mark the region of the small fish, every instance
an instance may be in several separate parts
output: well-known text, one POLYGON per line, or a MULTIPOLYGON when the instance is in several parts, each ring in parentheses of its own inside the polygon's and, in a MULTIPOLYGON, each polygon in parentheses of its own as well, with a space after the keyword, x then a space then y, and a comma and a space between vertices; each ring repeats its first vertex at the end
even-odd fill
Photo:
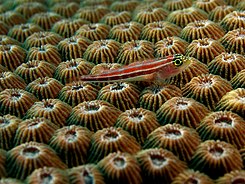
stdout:
POLYGON ((141 62, 136 62, 118 69, 107 70, 102 72, 102 73, 95 75, 87 75, 81 76, 80 80, 82 81, 101 82, 115 82, 132 81, 136 81, 161 82, 166 79, 170 77, 174 76, 178 74, 185 69, 189 65, 191 61, 190 61, 189 57, 179 54, 174 54, 176 55, 168 56, 165 58, 158 59, 145 61, 141 62))

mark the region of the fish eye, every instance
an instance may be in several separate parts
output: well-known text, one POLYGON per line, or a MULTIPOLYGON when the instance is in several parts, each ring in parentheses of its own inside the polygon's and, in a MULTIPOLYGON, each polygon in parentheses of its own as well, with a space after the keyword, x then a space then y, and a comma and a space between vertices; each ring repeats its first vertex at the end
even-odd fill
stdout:
POLYGON ((174 65, 177 66, 181 66, 183 63, 184 62, 180 59, 175 59, 174 61, 174 65))

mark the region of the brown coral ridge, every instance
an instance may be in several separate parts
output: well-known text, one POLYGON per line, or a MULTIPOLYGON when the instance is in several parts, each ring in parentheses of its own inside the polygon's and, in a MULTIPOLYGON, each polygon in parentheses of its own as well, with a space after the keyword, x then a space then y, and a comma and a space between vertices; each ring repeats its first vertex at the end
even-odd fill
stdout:
POLYGON ((245 118, 245 88, 238 88, 235 90, 233 90, 225 94, 218 103, 216 107, 216 110, 223 111, 231 111, 239 115, 244 118, 245 118))
POLYGON ((181 124, 167 124, 156 129, 151 133, 148 136, 144 144, 144 148, 154 148, 156 147, 166 149, 172 152, 182 160, 187 162, 190 161, 200 143, 201 143, 201 140, 198 134, 194 129, 180 125, 181 124))
POLYGON ((72 125, 71 126, 67 126, 62 128, 55 131, 52 137, 49 142, 49 145, 55 150, 58 155, 69 168, 81 165, 86 163, 87 162, 88 152, 90 146, 92 133, 86 128, 78 126, 72 125))
POLYGON ((160 148, 153 148, 151 149, 146 149, 139 151, 136 155, 137 160, 141 168, 144 183, 149 184, 147 183, 161 184, 164 182, 163 181, 167 183, 171 183, 177 175, 181 173, 188 168, 185 162, 181 161, 171 152, 167 150, 160 148))
POLYGON ((131 83, 125 82, 119 82, 121 83, 117 83, 109 84, 102 88, 101 89, 99 92, 97 99, 106 101, 113 105, 117 108, 123 111, 134 108, 136 108, 139 98, 140 94, 140 90, 138 89, 137 85, 131 83))
POLYGON ((224 174, 234 170, 240 170, 243 168, 243 164, 241 156, 238 150, 232 145, 228 143, 221 141, 207 140, 199 145, 190 163, 190 168, 193 168, 194 170, 198 170, 201 172, 203 172, 213 179, 217 179, 219 177, 224 175, 224 174))
POLYGON ((86 101, 82 103, 79 104, 73 108, 71 113, 70 116, 67 121, 68 125, 79 125, 87 128, 92 131, 96 132, 97 130, 101 130, 101 129, 113 126, 116 121, 118 117, 122 112, 114 106, 107 102, 99 100, 94 100, 92 101, 86 101))
POLYGON ((217 104, 224 95, 228 92, 232 90, 232 86, 231 85, 227 80, 223 79, 220 76, 209 74, 205 75, 202 75, 197 77, 191 78, 193 79, 182 88, 183 96, 187 97, 188 98, 192 98, 207 106, 209 110, 214 110, 217 104))
POLYGON ((177 86, 173 85, 166 84, 162 85, 157 84, 153 84, 143 89, 143 90, 140 94, 140 98, 138 104, 139 102, 140 107, 147 109, 154 112, 158 112, 156 111, 168 100, 174 97, 180 97, 182 96, 182 92, 181 91, 177 86))
POLYGON ((156 114, 148 110, 141 108, 134 109, 136 108, 128 110, 127 110, 120 115, 117 119, 117 121, 115 125, 115 127, 120 127, 127 131, 136 138, 137 142, 138 142, 142 145, 143 145, 145 140, 150 133, 160 126, 160 125, 157 121, 156 114))
POLYGON ((121 184, 126 184, 124 183, 131 184, 142 184, 143 182, 141 175, 141 169, 135 158, 131 155, 127 153, 115 152, 117 153, 112 153, 107 156, 101 160, 98 164, 98 166, 100 170, 103 174, 105 179, 106 184, 116 184, 114 183, 121 184))
POLYGON ((196 129, 200 136, 203 140, 217 140, 224 141, 231 144, 237 148, 238 149, 242 149, 245 145, 245 135, 243 131, 245 130, 245 122, 242 117, 241 117, 236 114, 229 111, 217 111, 219 112, 215 112, 211 113, 204 118, 196 129))
POLYGON ((23 180, 24 179, 29 175, 36 169, 44 167, 44 166, 60 168, 61 169, 66 169, 67 167, 60 159, 56 154, 55 151, 45 144, 33 142, 27 142, 29 143, 22 144, 14 148, 7 153, 7 158, 6 162, 7 164, 8 176, 23 180))
POLYGON ((9 114, 14 115, 20 118, 24 117, 27 112, 35 102, 39 101, 38 100, 34 95, 24 90, 15 88, 13 89, 5 89, 4 91, 0 92, 0 111, 4 114, 9 114))
POLYGON ((216 57, 208 64, 209 72, 215 75, 219 75, 223 78, 227 79, 229 81, 238 73, 242 70, 245 69, 245 56, 241 55, 242 54, 230 53, 225 52, 223 53, 222 53, 216 57))
POLYGON ((140 145, 135 138, 126 131, 119 127, 118 128, 114 127, 109 127, 111 128, 105 128, 101 130, 99 130, 92 136, 91 145, 89 152, 88 162, 96 163, 111 153, 118 152, 122 152, 132 154, 134 154, 140 151, 141 147, 140 145))
POLYGON ((210 113, 210 110, 204 105, 198 102, 191 98, 179 97, 173 97, 164 103, 159 109, 156 113, 157 118, 159 123, 163 125, 165 125, 171 123, 177 123, 188 127, 195 128, 199 125, 202 119, 210 113))

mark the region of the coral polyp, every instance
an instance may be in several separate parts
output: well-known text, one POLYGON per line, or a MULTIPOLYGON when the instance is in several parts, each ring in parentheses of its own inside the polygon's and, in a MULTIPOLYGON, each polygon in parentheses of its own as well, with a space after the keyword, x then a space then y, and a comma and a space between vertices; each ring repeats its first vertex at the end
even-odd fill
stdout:
POLYGON ((39 47, 47 44, 56 45, 63 39, 61 36, 53 32, 49 32, 41 31, 42 32, 38 32, 34 33, 27 38, 24 43, 24 47, 27 49, 30 49, 32 47, 39 47))
POLYGON ((139 104, 140 106, 141 107, 149 110, 155 112, 168 100, 174 97, 178 97, 182 96, 182 94, 181 90, 177 87, 176 86, 167 84, 165 85, 152 84, 144 89, 140 94, 139 104))
POLYGON ((75 32, 82 26, 83 26, 83 25, 88 23, 88 21, 81 19, 63 19, 55 23, 52 27, 52 31, 56 32, 57 33, 63 37, 66 38, 70 38, 68 37, 74 36, 75 32))
POLYGON ((130 12, 126 11, 121 11, 123 12, 113 12, 109 13, 103 17, 102 22, 110 26, 114 26, 120 24, 127 23, 125 22, 130 22, 132 17, 130 16, 132 16, 130 12))
POLYGON ((85 24, 78 29, 76 33, 76 35, 82 36, 87 38, 92 41, 101 40, 106 39, 108 37, 111 27, 105 24, 101 23, 96 23, 92 24, 85 24))
POLYGON ((124 183, 131 184, 142 184, 141 170, 139 165, 136 160, 133 156, 126 153, 116 152, 118 153, 112 153, 107 156, 101 160, 98 164, 99 169, 100 169, 104 176, 106 184, 115 184, 113 183, 122 184, 126 184, 124 183))
POLYGON ((128 41, 135 40, 139 40, 140 36, 143 26, 142 24, 135 22, 126 22, 126 23, 115 25, 110 31, 109 36, 110 38, 115 40, 121 43, 124 43, 128 41))
POLYGON ((6 12, 5 12, 1 14, 0 15, 0 21, 2 21, 8 25, 8 26, 13 27, 15 25, 22 24, 26 23, 27 20, 20 14, 14 11, 8 11, 6 12))
POLYGON ((75 18, 79 18, 84 19, 92 23, 98 23, 104 16, 110 12, 109 8, 108 8, 105 6, 83 6, 85 7, 81 7, 76 13, 73 17, 75 18))
POLYGON ((219 140, 227 142, 233 145, 238 149, 244 148, 245 144, 245 136, 242 132, 245 128, 245 122, 241 117, 236 114, 229 111, 217 111, 219 112, 214 112, 208 115, 201 121, 200 125, 196 129, 200 136, 203 140, 219 140))
POLYGON ((46 44, 39 47, 33 47, 29 49, 27 56, 27 60, 36 60, 41 61, 43 60, 49 63, 55 65, 53 66, 58 66, 62 61, 61 55, 57 47, 50 44, 46 44))
POLYGON ((38 13, 31 17, 30 22, 34 23, 38 25, 44 29, 45 31, 49 31, 52 28, 53 24, 54 24, 62 19, 62 16, 56 13, 52 12, 46 12, 42 13, 38 13))
POLYGON ((134 20, 144 25, 146 25, 150 23, 161 21, 165 20, 168 14, 168 12, 162 8, 158 7, 157 8, 149 7, 147 8, 142 8, 136 11, 133 20, 134 20))
POLYGON ((136 0, 129 0, 131 1, 125 0, 127 1, 116 1, 111 4, 110 9, 117 12, 127 11, 131 11, 132 12, 139 4, 140 3, 136 0))
POLYGON ((187 166, 185 162, 181 161, 171 152, 167 150, 165 150, 161 148, 151 148, 153 149, 148 149, 142 150, 136 154, 136 157, 139 164, 141 168, 143 177, 143 181, 147 183, 161 184, 163 181, 167 183, 171 183, 176 176, 181 173, 186 169, 187 169, 187 166))
POLYGON ((82 165, 77 167, 73 167, 73 168, 69 170, 69 173, 70 183, 73 184, 83 183, 90 182, 90 181, 97 184, 105 184, 104 178, 102 174, 99 170, 95 164, 85 164, 87 165, 82 165))
POLYGON ((176 177, 174 179, 172 183, 170 184, 176 184, 191 183, 214 184, 214 181, 205 174, 203 173, 198 172, 200 171, 195 171, 191 169, 187 169, 189 170, 186 170, 181 173, 176 177))
POLYGON ((197 8, 193 7, 188 7, 190 8, 187 8, 180 10, 173 11, 173 12, 169 14, 167 19, 168 21, 177 25, 183 28, 189 23, 192 22, 199 20, 204 20, 208 19, 208 14, 201 10, 197 8))
POLYGON ((60 90, 64 87, 63 86, 60 82, 53 78, 45 77, 43 78, 39 78, 32 82, 27 85, 26 90, 31 93, 35 95, 39 100, 53 98, 57 98, 60 90))
POLYGON ((8 71, 4 72, 4 71, 0 73, 0 92, 6 89, 11 89, 16 88, 21 89, 25 89, 26 85, 27 85, 23 79, 17 75, 11 72, 6 72, 8 71))
POLYGON ((164 8, 165 8, 170 11, 181 10, 181 9, 190 8, 188 7, 192 6, 192 1, 190 0, 167 0, 164 4, 164 8))
POLYGON ((70 82, 77 81, 79 78, 79 76, 85 75, 89 74, 90 70, 93 68, 94 64, 89 62, 85 60, 80 58, 78 58, 74 59, 68 60, 59 64, 55 71, 54 78, 55 78, 61 82, 63 84, 72 83, 70 82))
POLYGON ((16 131, 17 130, 20 123, 21 123, 21 119, 20 119, 15 116, 13 116, 9 114, 2 116, 0 116, 0 149, 9 150, 14 147, 13 142, 16 131))
POLYGON ((81 103, 86 101, 90 101, 95 100, 97 96, 99 91, 99 87, 95 85, 90 83, 86 83, 78 81, 74 81, 65 85, 62 89, 59 94, 59 99, 67 103, 73 107, 74 107, 81 103))
POLYGON ((25 62, 26 54, 26 50, 21 47, 17 45, 8 44, 6 45, 0 45, 0 64, 7 68, 8 70, 13 71, 19 66, 23 63, 25 62))
POLYGON ((63 60, 64 61, 78 58, 82 58, 83 55, 88 46, 92 43, 90 40, 82 36, 77 35, 69 38, 67 38, 59 42, 58 47, 59 50, 62 56, 63 60))
POLYGON ((176 25, 166 21, 159 21, 161 22, 156 22, 150 23, 144 26, 142 30, 141 37, 141 39, 144 39, 152 42, 155 43, 165 38, 173 36, 179 36, 181 31, 181 28, 176 25))
POLYGON ((66 121, 66 120, 69 116, 72 110, 72 107, 65 103, 57 99, 44 99, 41 101, 37 102, 29 109, 24 118, 24 119, 28 119, 34 117, 43 117, 50 120, 53 123, 59 127, 63 127, 65 125, 66 121))
POLYGON ((45 61, 32 60, 25 63, 22 63, 15 71, 15 73, 25 80, 27 84, 39 78, 40 77, 53 77, 53 75, 55 71, 55 66, 45 61))
POLYGON ((184 40, 176 36, 171 36, 173 37, 168 37, 164 38, 161 40, 155 43, 155 56, 158 57, 162 57, 170 55, 179 54, 184 54, 188 45, 188 43, 184 40))
POLYGON ((104 87, 100 90, 97 98, 108 102, 112 104, 119 109, 123 111, 130 109, 135 108, 139 99, 140 92, 137 86, 137 85, 130 83, 123 82, 121 83, 117 83, 109 84, 104 87))
POLYGON ((244 183, 245 181, 245 171, 243 170, 235 170, 233 171, 229 172, 231 173, 227 173, 223 176, 219 177, 216 181, 217 184, 226 184, 230 183, 233 184, 240 183, 244 183))
POLYGON ((193 79, 182 88, 183 95, 188 98, 192 98, 207 106, 209 110, 214 110, 217 104, 224 95, 228 92, 232 90, 232 87, 230 83, 226 80, 216 75, 209 74, 205 75, 202 75, 197 77, 191 78, 193 79))
POLYGON ((215 22, 219 22, 228 14, 234 11, 236 9, 232 6, 226 5, 221 5, 223 6, 218 6, 212 10, 209 14, 209 17, 208 18, 213 21, 215 22))
POLYGON ((187 25, 181 32, 180 37, 185 40, 189 42, 191 42, 194 40, 206 38, 211 38, 215 40, 217 40, 224 36, 225 35, 225 31, 217 24, 209 20, 201 20, 199 21, 195 21, 188 24, 187 25))
POLYGON ((6 160, 8 172, 8 176, 17 178, 22 180, 26 178, 29 175, 36 169, 41 168, 45 166, 50 167, 54 167, 62 169, 66 169, 67 167, 60 159, 56 154, 54 150, 53 150, 48 146, 44 144, 40 143, 33 142, 29 142, 29 143, 22 144, 14 148, 7 153, 7 160, 6 160))
POLYGON ((53 184, 65 184, 69 183, 69 178, 67 173, 63 170, 58 168, 52 167, 46 167, 45 165, 45 167, 34 170, 26 179, 26 183, 29 184, 42 183, 49 182, 53 184))
POLYGON ((169 150, 179 157, 180 159, 181 160, 186 161, 190 161, 200 143, 201 143, 201 140, 198 134, 194 129, 180 125, 181 124, 167 124, 156 129, 151 133, 150 133, 145 141, 144 146, 144 148, 154 148, 156 147, 165 149, 169 150))
POLYGON ((47 144, 51 138, 54 133, 59 127, 57 126, 47 119, 38 117, 34 117, 34 118, 24 120, 18 125, 18 129, 16 131, 15 137, 13 143, 16 147, 17 146, 21 144, 33 141, 36 142, 47 144))
POLYGON ((34 15, 38 13, 44 12, 48 10, 47 9, 45 5, 38 2, 26 2, 24 3, 19 5, 15 8, 15 12, 17 12, 27 19, 31 18, 34 15))
POLYGON ((57 130, 55 132, 50 140, 49 144, 56 152, 61 159, 66 163, 68 167, 74 167, 80 165, 85 164, 87 160, 88 152, 90 146, 92 133, 86 128, 78 126, 73 125, 71 126, 67 126, 57 130))
POLYGON ((186 50, 186 55, 193 57, 206 64, 207 64, 212 61, 215 57, 219 55, 223 52, 225 52, 225 48, 222 46, 220 42, 211 38, 205 38, 201 39, 193 40, 189 45, 186 50))
POLYGON ((21 89, 5 89, 4 91, 0 92, 0 111, 4 114, 9 114, 14 115, 21 118, 25 115, 27 111, 34 103, 38 101, 38 99, 32 94, 21 89))
POLYGON ((78 10, 79 8, 79 4, 75 2, 62 2, 58 3, 53 6, 52 7, 52 11, 64 17, 69 18, 73 16, 78 10))
POLYGON ((26 40, 26 38, 32 35, 33 33, 43 31, 43 29, 37 25, 36 25, 32 23, 26 23, 28 24, 24 24, 16 25, 9 30, 8 35, 13 38, 17 40, 22 43, 26 40))
POLYGON ((118 117, 122 112, 118 109, 116 108, 112 105, 107 102, 98 100, 95 100, 91 101, 86 101, 82 103, 81 103, 74 107, 68 120, 67 121, 68 125, 72 125, 72 124, 81 126, 86 127, 90 130, 95 132, 104 128, 110 127, 114 125, 118 117))
POLYGON ((216 57, 208 64, 209 72, 215 75, 219 75, 223 78, 227 79, 229 81, 238 73, 242 70, 245 69, 245 57, 242 55, 234 53, 224 53, 226 52, 222 53, 216 57))
POLYGON ((139 61, 143 61, 149 59, 153 59, 154 57, 154 46, 151 42, 143 40, 131 40, 133 41, 129 41, 123 44, 120 49, 117 58, 117 63, 124 64, 128 64, 139 61))
POLYGON ((234 89, 241 88, 245 88, 245 69, 241 71, 234 76, 231 81, 230 81, 234 89))
POLYGON ((190 168, 192 168, 195 170, 200 170, 198 171, 203 172, 206 174, 210 177, 214 179, 224 175, 226 173, 235 170, 239 170, 243 168, 243 164, 241 156, 236 148, 232 145, 228 143, 221 141, 207 140, 199 145, 190 163, 190 168))
POLYGON ((194 2, 193 6, 202 10, 208 13, 210 12, 218 6, 221 6, 226 4, 227 3, 223 0, 198 0, 194 2))
POLYGON ((194 99, 182 97, 173 97, 164 103, 159 109, 156 113, 157 117, 159 123, 163 125, 171 123, 178 123, 182 125, 187 126, 192 128, 196 128, 200 123, 202 119, 210 113, 210 111, 202 104, 194 100, 194 99))
POLYGON ((245 28, 241 28, 237 29, 230 31, 223 36, 220 41, 223 46, 224 46, 227 51, 227 52, 231 52, 240 54, 244 55, 245 53, 245 46, 244 48, 245 42, 245 36, 244 38, 245 32, 245 28))
POLYGON ((108 40, 101 40, 95 41, 90 45, 88 47, 83 56, 83 58, 87 60, 96 64, 101 63, 114 63, 119 50, 121 44, 120 43, 116 41, 111 39, 106 39, 108 40))
POLYGON ((18 41, 8 36, 2 34, 1 36, 0 34, 0 45, 16 45, 21 46, 21 43, 18 41))
POLYGON ((117 128, 111 127, 109 128, 105 128, 101 130, 99 130, 92 136, 91 145, 89 152, 89 156, 88 161, 91 162, 96 163, 111 153, 120 151, 121 152, 126 152, 132 154, 134 154, 138 152, 141 148, 140 144, 136 141, 137 140, 126 131, 119 127, 117 128))
POLYGON ((243 11, 234 11, 230 13, 224 17, 220 23, 220 24, 225 30, 229 31, 241 28, 245 28, 245 22, 244 20, 245 16, 245 12, 243 11))
POLYGON ((115 125, 116 127, 120 127, 127 131, 136 138, 137 142, 138 142, 142 145, 149 134, 154 130, 160 126, 160 125, 157 121, 156 114, 148 110, 141 108, 136 108, 138 109, 132 108, 134 109, 127 110, 124 112, 119 116, 115 125))
POLYGON ((231 111, 241 116, 241 117, 245 117, 245 88, 238 88, 235 90, 233 90, 225 94, 218 103, 216 107, 216 110, 229 111, 231 111))

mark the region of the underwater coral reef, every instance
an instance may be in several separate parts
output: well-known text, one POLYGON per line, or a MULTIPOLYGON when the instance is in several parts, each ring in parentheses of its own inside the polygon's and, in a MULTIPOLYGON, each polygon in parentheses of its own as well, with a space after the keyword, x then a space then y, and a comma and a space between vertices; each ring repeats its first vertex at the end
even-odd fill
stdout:
POLYGON ((245 184, 245 0, 0 0, 0 184, 183 184, 245 184))

